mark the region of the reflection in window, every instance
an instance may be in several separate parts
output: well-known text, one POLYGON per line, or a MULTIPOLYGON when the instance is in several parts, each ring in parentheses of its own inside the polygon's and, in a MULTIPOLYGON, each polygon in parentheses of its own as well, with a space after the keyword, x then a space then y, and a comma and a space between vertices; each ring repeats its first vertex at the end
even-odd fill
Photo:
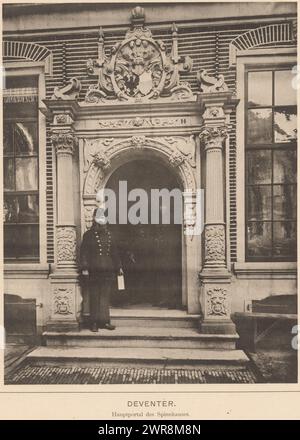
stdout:
POLYGON ((250 109, 248 112, 248 142, 251 144, 261 144, 268 143, 272 142, 272 109, 250 109))
POLYGON ((274 113, 274 129, 275 141, 276 143, 289 142, 295 142, 297 139, 297 116, 294 108, 290 109, 286 108, 281 108, 283 109, 278 108, 274 113))
MULTIPOLYGON (((22 103, 22 93, 24 93, 22 78, 14 78, 14 95, 16 90, 16 83, 20 89, 20 94, 16 102, 6 101, 4 96, 4 119, 3 123, 4 141, 3 151, 4 155, 4 207, 3 211, 4 231, 4 255, 6 259, 37 260, 39 256, 39 225, 38 162, 38 105, 36 94, 28 102, 28 92, 22 103)), ((37 78, 31 77, 31 83, 37 85, 37 78)), ((5 96, 10 96, 7 92, 5 96)))
POLYGON ((290 260, 296 260, 296 189, 297 162, 296 157, 297 127, 296 93, 292 86, 292 75, 291 70, 286 68, 281 70, 274 69, 249 71, 247 76, 246 145, 246 258, 253 261, 290 260))
POLYGON ((257 71, 255 72, 249 72, 248 101, 250 105, 257 106, 272 106, 272 71, 257 71))

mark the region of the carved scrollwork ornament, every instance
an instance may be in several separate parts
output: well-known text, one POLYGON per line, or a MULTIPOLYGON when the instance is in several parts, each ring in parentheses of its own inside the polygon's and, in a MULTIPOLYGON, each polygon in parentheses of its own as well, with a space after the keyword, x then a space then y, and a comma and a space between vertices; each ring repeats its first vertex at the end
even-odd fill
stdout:
POLYGON ((55 87, 54 92, 51 99, 54 100, 75 100, 79 98, 79 94, 81 90, 81 85, 80 81, 76 78, 71 78, 71 79, 65 86, 61 87, 55 87))
POLYGON ((137 148, 141 148, 145 146, 146 142, 146 137, 142 135, 140 136, 132 136, 130 140, 131 146, 137 148))
POLYGON ((108 170, 109 169, 111 165, 110 160, 107 156, 103 151, 100 151, 93 154, 92 153, 93 162, 100 168, 104 170, 108 170))
POLYGON ((218 74, 216 77, 210 76, 208 74, 206 70, 205 69, 201 69, 197 74, 197 78, 199 87, 201 92, 204 93, 215 93, 226 92, 228 91, 228 87, 222 74, 218 74))
POLYGON ((178 167, 179 166, 183 163, 185 159, 183 155, 178 151, 174 151, 169 158, 169 160, 170 164, 174 167, 178 167))

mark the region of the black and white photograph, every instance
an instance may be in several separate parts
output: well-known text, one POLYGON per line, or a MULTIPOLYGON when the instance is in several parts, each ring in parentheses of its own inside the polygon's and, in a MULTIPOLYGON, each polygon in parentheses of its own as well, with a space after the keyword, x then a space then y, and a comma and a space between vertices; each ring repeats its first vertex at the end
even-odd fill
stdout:
POLYGON ((249 389, 256 384, 298 384, 297 251, 297 94, 300 87, 300 67, 297 63, 297 2, 62 2, 2 3, 3 223, 3 297, 4 322, 1 330, 1 344, 4 349, 4 388, 44 385, 47 390, 54 386, 81 385, 83 390, 105 386, 141 385, 150 392, 154 385, 201 386, 245 385, 249 389))

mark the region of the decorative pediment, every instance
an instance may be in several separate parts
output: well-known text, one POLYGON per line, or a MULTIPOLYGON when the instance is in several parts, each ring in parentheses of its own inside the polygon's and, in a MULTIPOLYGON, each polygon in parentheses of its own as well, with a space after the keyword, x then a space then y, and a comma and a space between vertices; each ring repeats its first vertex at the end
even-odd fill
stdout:
POLYGON ((192 61, 190 57, 182 57, 178 55, 178 30, 175 24, 172 25, 172 48, 170 53, 166 53, 166 46, 162 40, 155 41, 150 30, 144 26, 145 17, 143 7, 134 7, 131 16, 131 27, 127 32, 123 41, 112 46, 109 57, 105 55, 103 30, 100 28, 98 47, 98 60, 88 60, 87 67, 89 75, 98 75, 98 84, 90 87, 86 95, 86 102, 95 103, 119 101, 136 102, 145 102, 162 97, 169 97, 175 100, 187 100, 193 97, 190 87, 180 82, 180 72, 192 70, 192 61))

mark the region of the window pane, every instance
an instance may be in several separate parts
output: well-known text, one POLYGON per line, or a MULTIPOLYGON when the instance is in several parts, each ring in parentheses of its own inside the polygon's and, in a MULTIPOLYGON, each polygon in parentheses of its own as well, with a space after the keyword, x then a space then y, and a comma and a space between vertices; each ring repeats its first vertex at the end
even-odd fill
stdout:
POLYGON ((255 220, 272 220, 272 191, 271 193, 272 188, 270 184, 265 186, 256 186, 248 188, 248 221, 255 220))
POLYGON ((292 86, 292 81, 295 76, 291 70, 284 70, 280 71, 275 71, 275 105, 297 105, 297 97, 296 90, 292 86))
POLYGON ((248 224, 248 256, 265 257, 270 257, 272 252, 271 239, 271 222, 257 222, 248 224))
POLYGON ((247 165, 248 163, 247 170, 248 175, 247 182, 249 184, 266 184, 271 183, 272 174, 271 165, 271 150, 255 150, 251 151, 248 151, 247 156, 247 165))
POLYGON ((38 222, 39 218, 38 207, 38 196, 36 195, 23 195, 17 197, 18 201, 18 222, 29 223, 33 223, 38 222))
POLYGON ((274 113, 274 130, 275 142, 279 143, 282 142, 291 142, 297 140, 297 116, 295 108, 281 108, 276 110, 274 113))
POLYGON ((39 229, 38 225, 36 226, 31 225, 29 226, 25 226, 21 225, 23 226, 18 226, 18 258, 27 257, 38 257, 39 253, 39 229))
POLYGON ((20 191, 25 190, 37 190, 38 186, 38 175, 37 158, 16 158, 16 190, 20 191))
POLYGON ((15 196, 10 196, 6 194, 4 194, 4 206, 3 213, 4 219, 2 220, 6 223, 16 223, 18 218, 18 204, 17 197, 15 196))
POLYGON ((249 72, 248 77, 248 105, 256 105, 265 106, 272 105, 272 72, 260 71, 262 72, 249 72))
POLYGON ((4 158, 4 189, 5 191, 14 190, 14 159, 8 158, 4 158))
POLYGON ((39 204, 38 195, 12 195, 4 194, 4 222, 9 223, 14 223, 18 222, 23 223, 37 223, 39 220, 39 204))
POLYGON ((14 136, 15 148, 16 154, 32 155, 37 153, 37 128, 36 123, 29 123, 19 122, 15 124, 14 136))
POLYGON ((289 257, 293 258, 296 257, 296 222, 274 222, 273 226, 274 242, 274 248, 273 252, 275 257, 289 257))
POLYGON ((252 144, 271 143, 272 141, 272 109, 253 109, 248 111, 248 143, 252 144))
POLYGON ((37 118, 38 113, 38 103, 36 102, 20 102, 16 103, 5 103, 3 109, 4 107, 4 118, 15 118, 13 119, 27 118, 31 117, 32 118, 37 118))
POLYGON ((287 149, 283 150, 274 150, 274 173, 273 177, 274 183, 292 183, 296 182, 297 172, 297 167, 296 150, 287 149))
POLYGON ((33 87, 37 87, 38 85, 38 76, 29 76, 25 75, 23 76, 8 76, 6 77, 5 86, 6 89, 12 88, 33 87))
POLYGON ((273 194, 274 200, 273 198, 274 220, 280 220, 286 219, 295 220, 296 218, 296 185, 274 185, 273 190, 273 194))
POLYGON ((13 131, 12 124, 5 122, 4 121, 3 134, 3 154, 5 155, 9 155, 13 154, 13 131))
POLYGON ((16 253, 16 248, 17 230, 16 232, 17 227, 12 225, 4 225, 4 257, 7 258, 16 258, 17 254, 16 253))

